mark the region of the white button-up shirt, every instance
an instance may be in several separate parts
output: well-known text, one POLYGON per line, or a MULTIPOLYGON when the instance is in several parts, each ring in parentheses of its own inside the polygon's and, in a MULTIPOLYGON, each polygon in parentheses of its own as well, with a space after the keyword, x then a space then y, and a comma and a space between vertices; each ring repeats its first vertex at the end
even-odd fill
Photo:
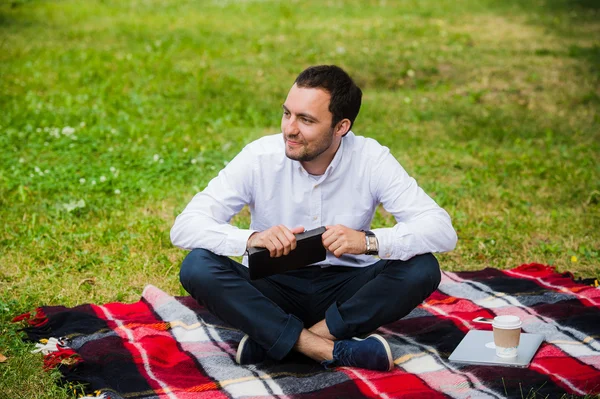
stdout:
MULTIPOLYGON (((171 239, 174 245, 186 249, 204 248, 220 255, 239 256, 245 253, 248 239, 253 232, 265 230, 275 225, 283 224, 289 228, 302 226, 307 230, 322 226, 340 224, 358 230, 369 230, 378 203, 394 216, 397 223, 392 227, 372 230, 379 242, 379 258, 407 260, 418 254, 450 251, 456 246, 457 237, 448 213, 437 205, 417 184, 390 153, 389 149, 371 139, 349 133, 342 139, 339 149, 323 175, 317 177, 309 175, 299 162, 286 157, 282 134, 263 137, 247 145, 208 185, 204 190, 196 195, 176 219, 171 231, 171 239), (241 210, 247 204, 251 213, 250 229, 241 229, 229 224, 230 219, 241 210)), ((326 260, 321 265, 339 265, 359 267, 372 264, 378 260, 370 255, 344 255, 339 258, 328 252, 326 260)), ((243 263, 247 265, 247 257, 243 263)))

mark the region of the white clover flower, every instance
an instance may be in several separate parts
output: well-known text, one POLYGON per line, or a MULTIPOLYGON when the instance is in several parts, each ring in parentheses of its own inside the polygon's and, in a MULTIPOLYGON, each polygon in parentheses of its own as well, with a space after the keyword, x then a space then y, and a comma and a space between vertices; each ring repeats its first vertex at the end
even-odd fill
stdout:
POLYGON ((113 128, 112 130, 111 128, 111 133, 113 134, 117 134, 117 130, 113 128))
POLYGON ((403 103, 409 104, 411 103, 411 99, 409 97, 405 97, 403 101, 405 102, 403 103))
POLYGON ((35 172, 39 173, 41 170, 38 166, 35 166, 34 168, 35 172))
POLYGON ((227 166, 229 162, 230 161, 224 161, 223 164, 225 166, 227 166))
POLYGON ((160 164, 164 163, 164 159, 160 158, 162 159, 159 159, 159 163, 162 163, 160 164))
POLYGON ((86 205, 84 200, 82 199, 81 199, 77 201, 73 201, 66 203, 61 204, 61 207, 68 212, 71 212, 76 209, 80 208, 84 208, 86 205))
POLYGON ((197 162, 197 160, 196 159, 192 159, 191 162, 192 164, 196 164, 197 162))
POLYGON ((81 129, 82 128, 86 126, 86 124, 83 120, 80 124, 81 129))
POLYGON ((31 177, 29 178, 31 178, 35 177, 34 176, 33 172, 32 174, 31 172, 29 176, 31 177))
POLYGON ((91 185, 96 185, 96 180, 92 180, 91 183, 91 185))
POLYGON ((43 130, 41 128, 37 128, 36 131, 37 132, 39 133, 43 130))
POLYGON ((115 189, 114 192, 116 195, 120 195, 121 193, 122 192, 118 189, 115 189))
POLYGON ((50 170, 46 169, 47 170, 44 170, 45 175, 46 174, 50 173, 50 170))
POLYGON ((109 147, 108 150, 109 152, 113 152, 114 150, 114 148, 113 147, 109 147))
POLYGON ((157 154, 154 154, 153 159, 154 162, 157 162, 160 158, 161 157, 157 154))
POLYGON ((111 166, 110 169, 111 172, 114 173, 115 173, 116 169, 115 167, 111 166))
POLYGON ((188 152, 188 148, 183 148, 183 152, 186 153, 188 152))
POLYGON ((411 69, 409 69, 406 73, 408 77, 413 78, 415 75, 415 71, 411 69))
POLYGON ((24 163, 25 161, 26 160, 22 157, 20 158, 19 159, 19 163, 24 163))
POLYGON ((59 138, 60 136, 60 130, 57 128, 44 128, 44 131, 46 131, 50 134, 49 135, 55 138, 59 138), (47 129, 49 130, 46 130, 47 129))
POLYGON ((69 126, 67 126, 63 128, 61 133, 66 136, 70 136, 74 134, 75 133, 75 129, 69 126))
POLYGON ((105 176, 103 174, 102 177, 101 175, 99 179, 100 181, 101 182, 105 182, 107 180, 105 176))
POLYGON ((80 184, 84 184, 86 181, 86 179, 84 178, 80 178, 79 180, 80 184))

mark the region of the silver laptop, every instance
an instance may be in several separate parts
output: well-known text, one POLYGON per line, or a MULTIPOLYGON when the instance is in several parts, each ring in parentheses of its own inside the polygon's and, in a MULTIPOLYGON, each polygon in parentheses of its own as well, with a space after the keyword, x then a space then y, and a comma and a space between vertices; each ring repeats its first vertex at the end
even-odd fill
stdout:
POLYGON ((539 334, 522 333, 517 351, 517 356, 513 358, 503 358, 496 356, 492 331, 471 330, 467 334, 449 357, 450 361, 458 363, 507 366, 512 367, 528 367, 533 357, 544 340, 544 336, 539 334))

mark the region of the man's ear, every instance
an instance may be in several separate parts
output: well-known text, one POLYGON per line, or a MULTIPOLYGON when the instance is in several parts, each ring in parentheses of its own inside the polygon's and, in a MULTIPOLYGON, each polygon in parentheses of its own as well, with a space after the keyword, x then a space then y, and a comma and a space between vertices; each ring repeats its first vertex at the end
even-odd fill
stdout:
POLYGON ((336 136, 341 137, 345 135, 350 129, 351 125, 351 123, 349 119, 346 118, 337 123, 337 124, 334 131, 336 136))

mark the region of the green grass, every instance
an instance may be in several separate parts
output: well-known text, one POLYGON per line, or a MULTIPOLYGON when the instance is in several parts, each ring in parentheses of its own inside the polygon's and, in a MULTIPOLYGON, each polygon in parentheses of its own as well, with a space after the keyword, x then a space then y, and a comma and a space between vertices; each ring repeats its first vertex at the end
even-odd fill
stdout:
MULTIPOLYGON (((364 104, 354 129, 357 134, 373 137, 389 147, 412 176, 450 213, 460 238, 457 250, 439 257, 446 270, 470 270, 490 267, 507 268, 530 262, 546 263, 583 277, 600 276, 600 10, 593 0, 421 1, 158 1, 41 1, 14 0, 0 3, 0 300, 0 351, 10 359, 0 366, 0 397, 65 398, 71 395, 53 384, 52 376, 41 372, 40 356, 29 355, 9 319, 42 304, 74 305, 85 302, 136 301, 145 285, 151 283, 174 295, 183 294, 176 275, 184 252, 172 247, 167 234, 177 212, 247 143, 263 135, 279 132, 280 106, 296 75, 309 64, 334 63, 345 67, 364 90, 364 104)), ((379 226, 392 224, 391 217, 381 210, 374 221, 379 226)), ((249 224, 247 212, 234 220, 241 226, 249 224)))

